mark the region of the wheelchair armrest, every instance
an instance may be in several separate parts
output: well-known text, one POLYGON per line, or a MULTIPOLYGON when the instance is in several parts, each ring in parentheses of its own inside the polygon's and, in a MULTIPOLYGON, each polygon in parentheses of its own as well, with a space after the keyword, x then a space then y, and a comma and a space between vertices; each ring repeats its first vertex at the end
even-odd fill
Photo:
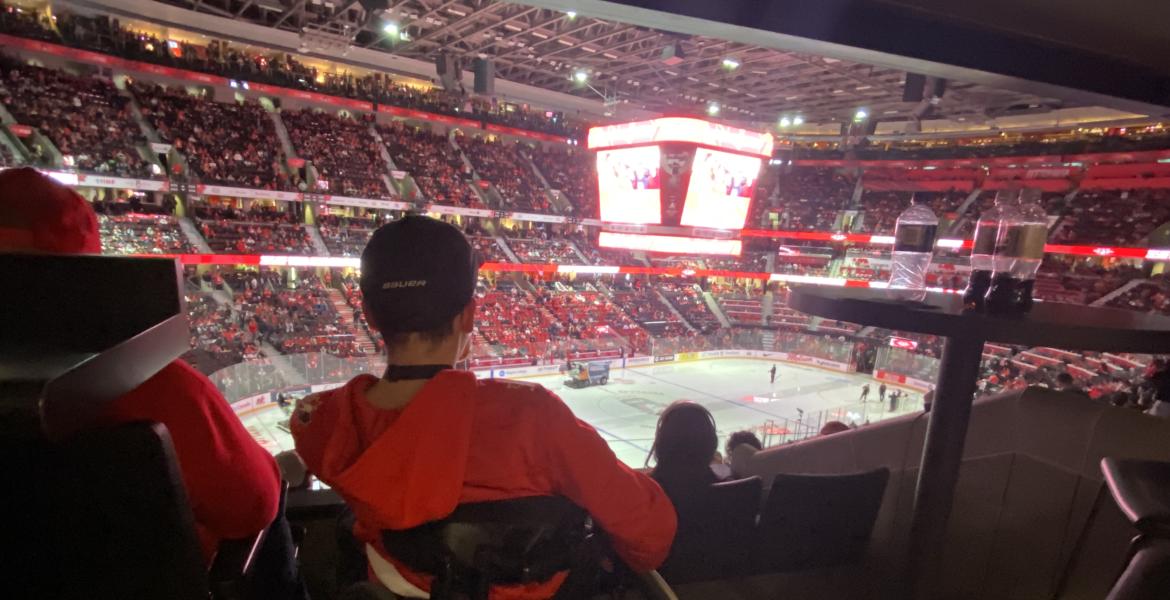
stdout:
POLYGON ((667 583, 655 569, 649 571, 635 574, 640 589, 648 600, 677 600, 679 599, 667 583))
POLYGON ((249 537, 245 538, 224 540, 220 542, 208 573, 208 580, 212 595, 215 600, 243 600, 246 596, 246 581, 267 534, 267 527, 249 537))

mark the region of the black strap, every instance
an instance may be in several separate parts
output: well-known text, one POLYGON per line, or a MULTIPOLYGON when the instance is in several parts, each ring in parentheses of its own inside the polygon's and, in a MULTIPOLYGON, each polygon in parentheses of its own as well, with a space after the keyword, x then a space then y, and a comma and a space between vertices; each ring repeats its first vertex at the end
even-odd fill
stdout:
POLYGON ((432 378, 440 372, 445 370, 452 369, 451 365, 394 365, 392 364, 387 366, 382 379, 390 382, 394 382, 402 380, 427 380, 432 378))

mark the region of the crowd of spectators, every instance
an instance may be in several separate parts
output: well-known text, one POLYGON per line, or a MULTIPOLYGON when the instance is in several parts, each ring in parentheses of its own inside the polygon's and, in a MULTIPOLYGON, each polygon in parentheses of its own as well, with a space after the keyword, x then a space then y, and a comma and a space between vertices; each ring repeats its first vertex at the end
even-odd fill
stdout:
POLYGON ((317 255, 312 240, 305 226, 294 221, 292 214, 281 210, 255 208, 246 211, 208 206, 198 206, 193 209, 200 232, 214 252, 232 254, 266 254, 317 255))
POLYGON ((459 143, 480 178, 490 183, 500 195, 502 202, 501 208, 508 210, 534 211, 548 213, 551 209, 545 188, 521 154, 518 143, 495 140, 487 140, 481 137, 463 137, 459 143))
POLYGON ((1044 260, 1037 275, 1035 286, 1035 295, 1045 300, 1067 302, 1079 304, 1091 304, 1130 281, 1144 276, 1142 270, 1137 267, 1118 261, 1107 261, 1112 264, 1102 264, 1099 260, 1068 256, 1048 255, 1044 260))
POLYGON ((262 51, 215 40, 203 45, 160 38, 152 34, 133 30, 130 26, 111 19, 74 14, 66 10, 55 10, 51 19, 41 12, 5 10, 0 12, 0 32, 87 49, 145 62, 217 75, 232 79, 263 83, 367 101, 377 104, 388 104, 580 139, 584 134, 584 125, 567 120, 562 113, 528 109, 522 106, 472 98, 460 91, 445 91, 436 87, 405 84, 380 73, 357 74, 348 69, 334 72, 308 65, 292 55, 277 51, 262 51))
POLYGON ((652 285, 663 294, 667 301, 671 303, 687 321, 701 333, 710 333, 720 326, 719 320, 711 311, 704 298, 701 290, 694 284, 686 284, 665 278, 652 279, 652 285))
POLYGON ((597 217, 599 204, 596 168, 596 162, 591 154, 573 149, 551 148, 535 148, 530 155, 537 167, 552 187, 560 191, 569 201, 573 209, 572 215, 581 218, 597 217))
MULTIPOLYGON (((31 126, 48 138, 60 153, 65 166, 84 172, 136 178, 150 178, 154 175, 153 164, 143 158, 140 149, 145 143, 145 138, 129 109, 130 99, 121 95, 110 80, 92 76, 75 76, 62 71, 20 64, 11 60, 0 60, 1 87, 0 100, 19 124, 31 126)), ((34 146, 40 155, 32 157, 34 162, 43 166, 55 166, 51 155, 39 146, 34 146)))
POLYGON ((344 296, 347 303, 352 311, 353 324, 361 328, 374 344, 374 350, 379 356, 384 352, 385 346, 380 334, 370 325, 365 316, 358 276, 356 272, 352 271, 342 273, 337 269, 333 269, 330 273, 331 282, 336 281, 340 286, 340 290, 344 296))
POLYGON ((498 262, 503 263, 512 262, 497 242, 495 238, 486 236, 471 236, 470 239, 473 247, 478 253, 481 259, 486 262, 498 262))
POLYGON ((162 141, 170 144, 185 157, 190 174, 201 182, 258 189, 279 190, 295 189, 296 183, 281 165, 280 146, 272 119, 256 101, 226 103, 192 95, 184 87, 169 88, 147 83, 133 83, 131 88, 138 99, 143 115, 157 132, 162 141))
POLYGON ((295 280, 286 280, 282 285, 276 286, 264 281, 257 285, 248 284, 236 292, 235 300, 240 320, 249 332, 271 344, 283 354, 322 352, 344 357, 361 355, 351 323, 343 323, 340 315, 332 303, 325 285, 317 276, 309 275, 295 280))
POLYGON ((476 208, 487 208, 470 186, 470 176, 458 151, 446 137, 423 128, 414 128, 401 123, 389 125, 377 125, 377 130, 396 166, 410 173, 427 201, 437 204, 476 208))
POLYGON ((103 251, 108 254, 190 254, 194 250, 179 226, 176 217, 169 215, 126 214, 117 216, 98 215, 103 251))
POLYGON ((708 269, 719 270, 745 272, 768 272, 767 261, 767 257, 764 253, 744 251, 739 257, 721 257, 711 256, 703 258, 702 261, 708 269))
POLYGON ((255 334, 240 325, 230 306, 220 304, 208 293, 189 293, 186 297, 188 320, 190 332, 190 349, 185 357, 207 374, 228 366, 259 356, 258 343, 255 334))
POLYGON ((526 238, 522 239, 508 238, 506 242, 515 255, 524 263, 549 264, 577 264, 582 262, 580 258, 569 243, 563 240, 555 239, 526 238))
POLYGON ((317 216, 316 220, 319 233, 332 256, 359 257, 374 230, 382 224, 384 219, 393 218, 388 215, 384 217, 374 214, 359 216, 343 216, 326 214, 317 216))
POLYGON ((483 280, 476 294, 477 307, 476 336, 472 351, 472 358, 509 357, 519 356, 543 359, 547 352, 549 340, 560 328, 552 314, 538 305, 531 294, 508 282, 499 281, 494 284, 483 280))
POLYGON ((855 180, 839 169, 819 167, 794 167, 779 176, 775 195, 757 198, 755 204, 757 212, 774 213, 774 219, 766 219, 763 226, 784 230, 831 230, 836 222, 838 212, 846 206, 852 196, 855 180))
POLYGON ((672 309, 659 295, 655 289, 654 283, 643 279, 638 279, 622 285, 615 285, 613 289, 613 301, 645 329, 656 337, 674 337, 690 335, 695 332, 685 325, 672 309))
POLYGON ((558 321, 552 337, 591 341, 596 341, 613 346, 628 347, 639 353, 645 353, 649 347, 649 334, 623 311, 600 292, 586 290, 558 291, 554 283, 538 289, 536 297, 537 303, 551 311, 558 321))
POLYGON ((1112 299, 1108 302, 1109 306, 1143 312, 1153 312, 1165 315, 1170 315, 1170 282, 1164 277, 1158 277, 1136 284, 1112 299))
POLYGON ((860 225, 855 220, 852 230, 858 232, 881 234, 893 234, 898 216, 909 206, 912 193, 908 192, 880 191, 865 191, 862 196, 862 220, 860 225))
POLYGON ((1052 243, 1067 244, 1093 244, 1127 246, 1144 245, 1150 233, 1170 220, 1170 190, 1158 189, 1124 191, 1114 190, 1081 190, 1068 205, 1065 214, 1051 238, 1052 243))
POLYGON ((298 158, 310 161, 317 174, 317 190, 328 194, 367 198, 384 198, 389 194, 384 179, 387 173, 387 166, 383 160, 377 143, 369 131, 374 118, 366 116, 359 119, 310 109, 284 111, 281 115, 298 158))

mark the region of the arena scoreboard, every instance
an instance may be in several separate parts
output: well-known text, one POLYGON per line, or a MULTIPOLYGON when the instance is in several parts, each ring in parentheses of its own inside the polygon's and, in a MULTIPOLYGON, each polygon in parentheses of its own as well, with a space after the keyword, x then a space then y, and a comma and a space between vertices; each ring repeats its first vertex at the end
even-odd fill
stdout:
POLYGON ((600 222, 599 246, 679 254, 713 254, 740 255, 743 246, 738 234, 744 227, 764 162, 772 157, 773 136, 690 117, 665 117, 657 119, 590 128, 586 147, 596 152, 600 222))

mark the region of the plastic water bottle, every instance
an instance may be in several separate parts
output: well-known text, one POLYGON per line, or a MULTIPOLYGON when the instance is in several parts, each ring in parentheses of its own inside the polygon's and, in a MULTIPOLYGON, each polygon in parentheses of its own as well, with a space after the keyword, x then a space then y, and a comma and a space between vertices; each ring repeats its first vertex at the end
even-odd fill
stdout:
POLYGON ((889 285, 893 290, 891 294, 898 299, 920 301, 925 298, 925 288, 926 274, 930 264, 938 230, 938 220, 935 214, 924 205, 913 204, 898 217, 895 230, 892 269, 889 285))
POLYGON ((999 226, 1004 219, 1014 217, 1016 210, 1014 205, 1017 199, 1017 192, 1005 190, 998 193, 993 206, 978 216, 970 259, 971 265, 971 274, 964 296, 964 306, 965 310, 982 311, 986 308, 985 297, 991 285, 994 267, 994 256, 999 226))
POLYGON ((1030 311, 1033 303, 1032 295, 1036 273, 1043 259, 1048 225, 1047 216, 1039 201, 1039 191, 1027 189, 1021 196, 1021 205, 1014 216, 1002 220, 998 228, 992 285, 986 297, 987 311, 999 314, 1014 314, 1030 311))

